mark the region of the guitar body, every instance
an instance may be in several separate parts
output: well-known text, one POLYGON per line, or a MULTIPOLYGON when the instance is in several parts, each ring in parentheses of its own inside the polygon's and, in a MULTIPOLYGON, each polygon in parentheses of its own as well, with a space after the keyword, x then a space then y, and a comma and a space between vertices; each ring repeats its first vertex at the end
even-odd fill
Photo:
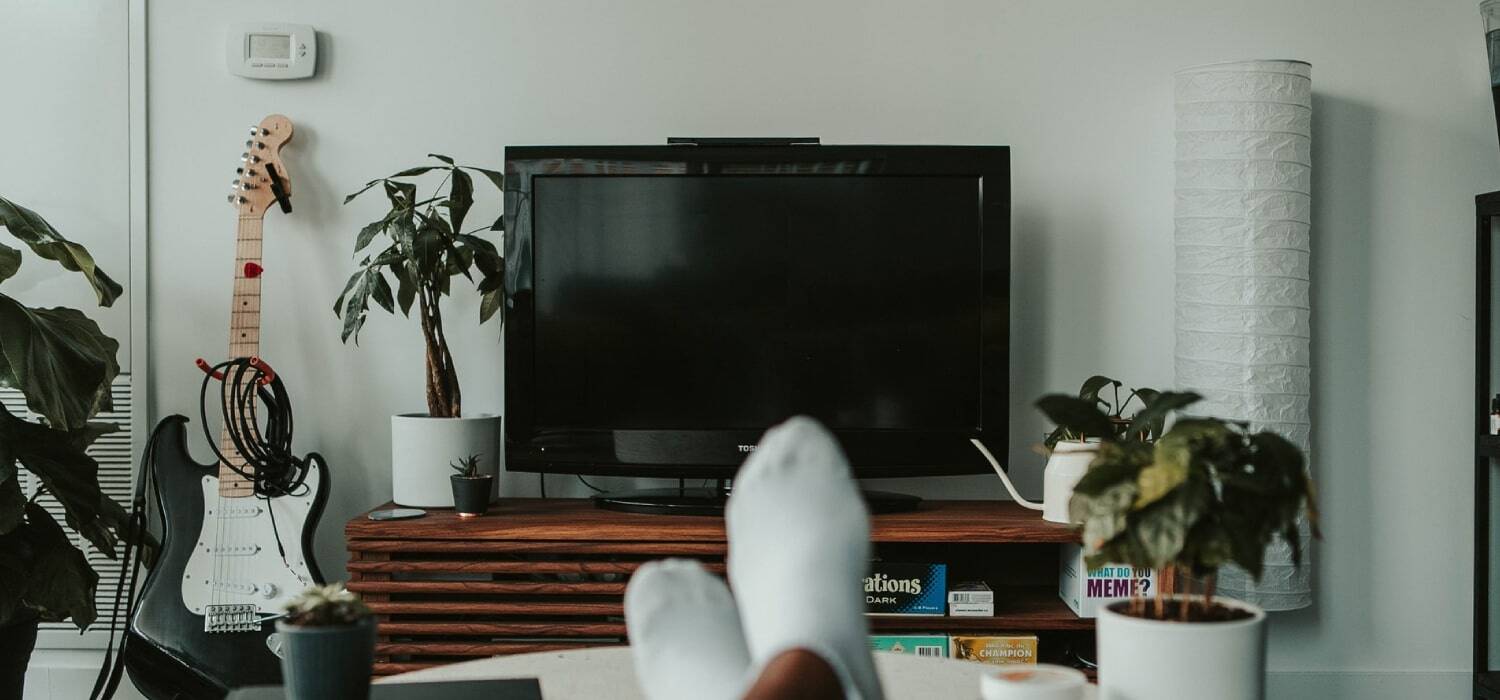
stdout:
POLYGON ((219 497, 218 465, 200 465, 187 452, 184 416, 168 416, 160 428, 153 469, 159 518, 163 526, 161 555, 145 579, 127 634, 123 652, 130 677, 144 694, 153 699, 223 697, 229 689, 243 685, 280 683, 280 660, 274 649, 274 622, 255 620, 280 613, 284 602, 322 578, 311 553, 312 537, 327 498, 328 476, 322 460, 314 455, 303 492, 274 499, 254 497, 219 497), (206 616, 213 604, 254 613, 226 619, 222 631, 206 631, 206 616))

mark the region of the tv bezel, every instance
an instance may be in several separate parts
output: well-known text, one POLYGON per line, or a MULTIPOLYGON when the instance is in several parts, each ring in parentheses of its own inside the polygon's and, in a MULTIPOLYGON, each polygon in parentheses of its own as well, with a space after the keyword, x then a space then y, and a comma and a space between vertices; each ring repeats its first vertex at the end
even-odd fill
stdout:
POLYGON ((507 313, 504 326, 506 467, 507 471, 696 479, 729 479, 762 435, 760 430, 631 430, 538 426, 534 422, 534 312, 530 295, 532 235, 529 194, 534 176, 566 174, 673 175, 695 176, 721 174, 725 166, 735 166, 734 175, 748 174, 744 166, 761 166, 770 174, 957 176, 978 178, 980 185, 979 217, 981 290, 981 360, 980 423, 974 430, 835 430, 858 478, 893 478, 990 473, 993 468, 968 441, 977 437, 995 454, 1006 455, 1009 435, 1010 197, 1009 146, 790 145, 764 146, 670 146, 513 146, 505 148, 505 238, 507 313))

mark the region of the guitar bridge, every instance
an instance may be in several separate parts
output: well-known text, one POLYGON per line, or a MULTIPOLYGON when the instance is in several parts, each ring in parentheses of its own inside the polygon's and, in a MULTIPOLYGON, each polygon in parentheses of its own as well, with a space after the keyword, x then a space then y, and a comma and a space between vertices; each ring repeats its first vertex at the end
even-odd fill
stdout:
POLYGON ((204 631, 210 633, 227 633, 260 631, 261 624, 255 604, 232 604, 230 605, 207 605, 204 617, 204 631))

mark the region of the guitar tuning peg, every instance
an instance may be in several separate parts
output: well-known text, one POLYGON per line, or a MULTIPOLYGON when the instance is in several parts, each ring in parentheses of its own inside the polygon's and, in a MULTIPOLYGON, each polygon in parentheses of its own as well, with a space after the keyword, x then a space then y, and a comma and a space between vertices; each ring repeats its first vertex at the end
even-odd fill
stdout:
POLYGON ((254 125, 250 127, 249 132, 250 135, 253 136, 259 135, 261 130, 258 125, 254 125))
POLYGON ((228 202, 233 205, 241 205, 246 203, 247 201, 245 197, 234 194, 231 194, 226 197, 228 202))
POLYGON ((259 163, 261 159, 257 156, 251 154, 247 152, 242 153, 241 160, 247 163, 254 164, 259 163))

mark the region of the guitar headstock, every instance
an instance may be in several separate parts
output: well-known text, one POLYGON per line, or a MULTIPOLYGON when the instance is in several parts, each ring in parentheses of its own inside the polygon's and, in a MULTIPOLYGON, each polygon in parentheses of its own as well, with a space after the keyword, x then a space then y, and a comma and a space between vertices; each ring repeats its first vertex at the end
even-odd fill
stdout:
POLYGON ((229 203, 237 208, 242 218, 261 218, 271 205, 281 200, 284 211, 290 211, 291 179, 281 159, 281 148, 292 139, 293 129, 291 121, 283 115, 272 114, 250 129, 250 134, 241 157, 241 164, 236 170, 236 177, 232 184, 233 192, 228 199, 229 203))

